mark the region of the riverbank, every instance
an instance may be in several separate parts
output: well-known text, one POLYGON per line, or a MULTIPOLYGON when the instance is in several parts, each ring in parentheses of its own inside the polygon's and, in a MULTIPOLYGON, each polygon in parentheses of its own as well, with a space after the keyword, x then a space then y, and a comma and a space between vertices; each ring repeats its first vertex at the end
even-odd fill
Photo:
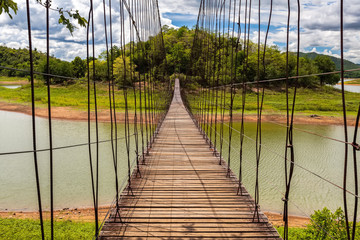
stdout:
MULTIPOLYGON (((73 209, 68 209, 58 210, 54 212, 54 216, 57 221, 65 221, 88 222, 94 222, 94 212, 93 208, 75 208, 73 209)), ((39 219, 39 212, 6 211, 4 212, 0 212, 0 218, 13 219, 33 219, 31 220, 39 219)), ((289 215, 289 227, 304 228, 310 223, 310 219, 305 217, 289 215)), ((273 212, 264 212, 274 226, 277 227, 283 226, 283 217, 281 214, 273 212)), ((99 207, 99 218, 100 220, 104 219, 109 208, 110 207, 99 207)), ((50 218, 50 212, 43 212, 44 219, 49 220, 50 218)))
MULTIPOLYGON (((296 114, 294 120, 294 124, 305 124, 328 125, 343 125, 343 120, 342 116, 333 116, 310 114, 296 114)), ((88 121, 88 115, 87 111, 80 110, 69 107, 52 107, 52 118, 54 119, 74 121, 88 121)), ((16 103, 2 102, 0 100, 0 110, 21 113, 31 115, 32 113, 31 107, 28 105, 16 103)), ((265 122, 286 123, 286 115, 282 114, 262 114, 262 121, 265 122)), ((98 120, 101 122, 110 122, 110 110, 99 109, 98 114, 98 120)), ((41 107, 37 107, 35 112, 37 117, 48 118, 48 112, 47 108, 41 107)), ((244 121, 252 122, 256 122, 257 118, 256 114, 249 114, 244 117, 244 121)), ((125 122, 125 114, 122 112, 117 112, 117 121, 121 123, 125 122)), ((241 114, 236 112, 233 116, 233 121, 237 122, 241 121, 241 114)), ((355 116, 350 115, 352 116, 348 116, 348 125, 355 125, 355 116)), ((130 121, 134 121, 134 114, 129 112, 129 117, 130 121)), ((95 121, 95 113, 91 112, 90 116, 92 121, 95 121)), ((225 116, 224 120, 228 122, 229 120, 229 116, 225 116)), ((220 120, 220 116, 218 114, 218 121, 220 120)))

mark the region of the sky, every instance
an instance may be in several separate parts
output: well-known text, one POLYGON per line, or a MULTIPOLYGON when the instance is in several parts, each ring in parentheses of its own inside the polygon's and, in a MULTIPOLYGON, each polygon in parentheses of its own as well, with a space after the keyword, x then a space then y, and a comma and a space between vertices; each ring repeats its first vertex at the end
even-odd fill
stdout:
MULTIPOLYGON (((313 52, 340 57, 340 0, 300 0, 301 23, 300 52, 313 52)), ((67 29, 57 23, 58 17, 57 12, 51 12, 50 23, 51 55, 61 59, 71 61, 77 56, 86 58, 86 28, 78 28, 72 36, 67 29)), ((167 25, 176 28, 184 25, 192 28, 196 23, 200 4, 200 0, 158 0, 162 25, 167 25)), ((0 15, 0 45, 16 48, 28 48, 28 40, 26 20, 26 0, 15 0, 18 4, 18 13, 11 19, 5 14, 0 15)), ((357 0, 344 0, 344 55, 347 60, 360 64, 360 5, 357 0)), ((286 42, 287 0, 273 0, 273 12, 269 36, 267 44, 278 45, 281 50, 285 50, 286 42)), ((33 47, 45 53, 45 9, 34 0, 30 0, 32 21, 33 47)), ((103 23, 103 6, 101 0, 94 0, 95 11, 94 16, 95 20, 96 56, 105 50, 105 41, 103 23)), ((61 7, 65 9, 77 9, 83 17, 87 17, 89 9, 89 0, 52 0, 52 8, 61 7)), ((290 0, 291 17, 290 26, 290 51, 296 51, 297 47, 297 0, 290 0)), ((260 25, 260 32, 262 41, 264 40, 270 8, 269 4, 270 0, 261 0, 260 25)), ((113 12, 113 29, 114 43, 120 42, 120 25, 116 23, 118 19, 119 11, 117 2, 112 0, 113 12)), ((251 40, 257 41, 258 1, 253 1, 251 19, 251 40)), ((241 3, 244 10, 244 0, 241 3)))

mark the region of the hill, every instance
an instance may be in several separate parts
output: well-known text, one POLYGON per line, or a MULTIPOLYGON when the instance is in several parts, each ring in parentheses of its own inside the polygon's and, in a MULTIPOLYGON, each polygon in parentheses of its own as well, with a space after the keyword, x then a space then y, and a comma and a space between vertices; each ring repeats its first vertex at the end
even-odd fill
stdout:
MULTIPOLYGON (((356 64, 350 61, 346 60, 344 60, 344 69, 346 70, 351 69, 360 68, 360 64, 356 64)), ((302 53, 301 51, 300 56, 301 57, 306 57, 312 60, 314 60, 318 55, 322 55, 324 54, 313 53, 315 52, 307 53, 302 53)), ((325 55, 328 56, 334 62, 336 66, 336 70, 339 71, 341 67, 341 60, 342 59, 331 56, 325 55)), ((355 71, 357 72, 351 72, 345 73, 345 77, 350 78, 360 78, 360 71, 355 71)))

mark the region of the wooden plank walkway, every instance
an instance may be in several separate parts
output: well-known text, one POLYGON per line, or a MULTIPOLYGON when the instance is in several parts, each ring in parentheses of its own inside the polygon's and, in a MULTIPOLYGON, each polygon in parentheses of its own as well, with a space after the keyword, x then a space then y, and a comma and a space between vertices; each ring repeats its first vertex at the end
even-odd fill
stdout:
POLYGON ((219 165, 219 159, 215 157, 187 112, 181 100, 178 81, 177 80, 175 88, 174 98, 151 151, 141 168, 142 178, 132 178, 132 187, 135 196, 123 195, 120 202, 122 222, 117 219, 109 218, 104 225, 101 232, 101 239, 251 239, 280 239, 277 232, 268 221, 266 216, 260 211, 260 222, 253 222, 254 201, 244 188, 244 196, 237 196, 237 181, 235 177, 226 177, 227 173, 226 167, 219 165))

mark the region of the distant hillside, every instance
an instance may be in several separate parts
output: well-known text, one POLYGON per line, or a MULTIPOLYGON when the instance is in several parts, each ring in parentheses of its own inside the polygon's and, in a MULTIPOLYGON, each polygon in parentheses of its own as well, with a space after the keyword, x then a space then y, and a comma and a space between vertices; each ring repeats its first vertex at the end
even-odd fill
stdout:
MULTIPOLYGON (((356 64, 350 61, 346 60, 344 60, 344 69, 346 70, 351 69, 360 68, 360 64, 356 64)), ((309 53, 302 53, 301 51, 300 56, 301 57, 306 57, 313 60, 314 59, 319 55, 324 55, 322 54, 318 54, 313 52, 309 53)), ((341 66, 341 60, 342 59, 331 56, 327 56, 330 57, 333 62, 334 62, 336 66, 336 70, 340 70, 341 66)), ((350 78, 360 78, 360 71, 356 71, 358 72, 353 72, 345 73, 345 77, 350 78)))

